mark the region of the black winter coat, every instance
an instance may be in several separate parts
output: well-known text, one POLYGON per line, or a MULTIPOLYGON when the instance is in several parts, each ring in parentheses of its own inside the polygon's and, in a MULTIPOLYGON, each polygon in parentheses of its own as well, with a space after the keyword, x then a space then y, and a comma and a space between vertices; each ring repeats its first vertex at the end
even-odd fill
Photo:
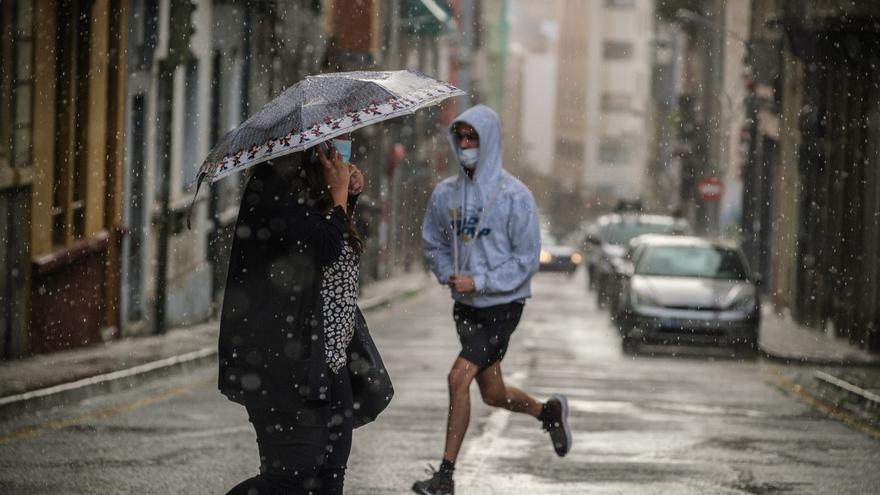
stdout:
POLYGON ((293 412, 301 424, 325 425, 329 414, 330 373, 325 357, 321 290, 322 268, 341 255, 349 218, 341 207, 335 207, 329 213, 317 211, 308 198, 307 189, 300 177, 299 163, 307 155, 298 152, 288 160, 258 166, 244 189, 232 246, 220 324, 219 347, 219 389, 229 399, 249 407, 293 412))

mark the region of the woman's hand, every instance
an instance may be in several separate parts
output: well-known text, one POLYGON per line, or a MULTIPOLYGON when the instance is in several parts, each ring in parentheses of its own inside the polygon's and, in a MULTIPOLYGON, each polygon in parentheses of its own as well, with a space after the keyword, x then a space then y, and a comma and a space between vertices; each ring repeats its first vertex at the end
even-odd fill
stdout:
POLYGON ((350 173, 350 180, 348 186, 348 191, 349 195, 357 195, 361 193, 364 187, 364 179, 363 174, 358 167, 350 163, 349 162, 350 173))
POLYGON ((335 206, 340 206, 345 210, 351 176, 351 170, 348 164, 342 161, 340 154, 334 149, 330 148, 329 155, 325 153, 323 145, 318 144, 317 148, 318 156, 323 168, 324 177, 335 206))

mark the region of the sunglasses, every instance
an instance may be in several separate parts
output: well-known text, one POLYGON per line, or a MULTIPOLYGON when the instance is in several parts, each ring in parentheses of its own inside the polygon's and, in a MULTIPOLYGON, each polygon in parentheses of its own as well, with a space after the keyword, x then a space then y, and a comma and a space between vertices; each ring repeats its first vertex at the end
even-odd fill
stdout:
POLYGON ((458 140, 461 141, 466 139, 472 141, 478 141, 479 137, 477 133, 473 132, 456 132, 455 135, 458 140))

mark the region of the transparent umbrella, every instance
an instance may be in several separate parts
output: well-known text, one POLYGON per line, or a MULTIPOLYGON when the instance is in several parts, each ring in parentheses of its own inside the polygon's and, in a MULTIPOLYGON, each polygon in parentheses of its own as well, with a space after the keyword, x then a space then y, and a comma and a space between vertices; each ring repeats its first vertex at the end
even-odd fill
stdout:
POLYGON ((322 74, 308 77, 287 89, 239 126, 229 132, 210 152, 200 168, 195 180, 200 184, 206 179, 213 182, 235 172, 243 170, 261 162, 306 149, 319 143, 362 127, 403 115, 414 113, 418 109, 436 104, 447 98, 466 94, 460 89, 416 71, 349 72, 322 74))

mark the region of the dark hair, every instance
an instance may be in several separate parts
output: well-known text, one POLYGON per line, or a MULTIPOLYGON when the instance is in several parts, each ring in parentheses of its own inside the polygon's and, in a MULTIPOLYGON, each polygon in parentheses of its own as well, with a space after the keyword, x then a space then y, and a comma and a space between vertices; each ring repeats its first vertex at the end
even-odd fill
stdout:
MULTIPOLYGON (((320 162, 314 148, 304 152, 299 175, 303 181, 307 191, 308 201, 317 211, 329 211, 333 208, 333 204, 320 162)), ((348 214, 348 220, 346 237, 349 244, 358 255, 363 254, 366 244, 354 224, 354 208, 348 214)))

